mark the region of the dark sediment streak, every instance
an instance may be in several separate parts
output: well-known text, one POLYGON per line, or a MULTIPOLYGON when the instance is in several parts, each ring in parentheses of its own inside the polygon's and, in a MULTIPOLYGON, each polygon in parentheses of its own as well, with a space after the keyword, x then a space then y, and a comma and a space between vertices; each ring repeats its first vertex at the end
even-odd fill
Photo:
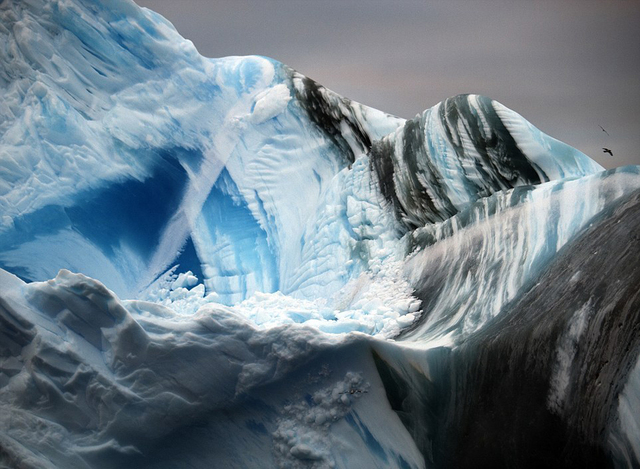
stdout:
POLYGON ((630 460, 633 467, 639 466, 630 443, 619 427, 617 410, 618 398, 640 353, 640 236, 631 234, 640 232, 640 191, 636 191, 600 215, 584 233, 560 251, 556 259, 540 276, 532 287, 504 308, 498 317, 458 347, 447 353, 432 350, 427 352, 431 370, 430 383, 419 391, 414 386, 416 379, 410 371, 393 371, 393 365, 377 358, 376 363, 390 401, 426 458, 439 468, 564 467, 625 467, 630 460), (561 360, 561 354, 568 351, 569 360, 561 360), (559 384, 558 373, 565 384, 559 384))
MULTIPOLYGON (((344 159, 341 163, 345 166, 350 166, 355 160, 356 156, 351 146, 344 135, 344 124, 348 128, 354 138, 359 150, 363 153, 368 152, 371 147, 372 139, 352 112, 345 113, 338 104, 342 104, 342 107, 349 111, 353 111, 352 103, 349 99, 337 96, 330 96, 328 90, 310 78, 299 75, 303 85, 301 89, 294 87, 297 101, 306 113, 309 119, 323 135, 339 149, 339 154, 344 159)), ((292 75, 296 73, 291 71, 292 75)))
POLYGON ((450 183, 434 160, 425 137, 429 119, 438 119, 444 130, 443 136, 454 151, 449 157, 456 158, 461 168, 466 168, 464 184, 471 195, 471 201, 514 187, 539 184, 549 180, 545 172, 519 149, 515 140, 498 115, 491 99, 480 96, 474 97, 479 109, 471 107, 469 95, 460 95, 445 100, 441 105, 436 118, 428 111, 405 123, 402 133, 402 151, 397 155, 393 134, 371 145, 371 167, 375 171, 381 192, 385 198, 394 208, 397 218, 410 230, 432 223, 445 220, 456 214, 462 207, 456 206, 449 197, 450 183), (474 148, 465 148, 462 141, 470 141, 474 148))

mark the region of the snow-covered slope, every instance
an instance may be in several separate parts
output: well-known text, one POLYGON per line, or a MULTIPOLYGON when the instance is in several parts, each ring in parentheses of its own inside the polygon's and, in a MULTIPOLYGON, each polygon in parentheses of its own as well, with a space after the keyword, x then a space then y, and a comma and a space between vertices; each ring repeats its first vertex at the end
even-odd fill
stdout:
POLYGON ((10 467, 368 467, 634 466, 640 464, 640 319, 637 227, 640 168, 628 167, 606 172, 584 154, 538 131, 522 117, 489 98, 469 94, 450 98, 407 121, 345 99, 278 62, 261 56, 205 59, 161 17, 126 0, 5 0, 0 6, 0 461, 10 467))

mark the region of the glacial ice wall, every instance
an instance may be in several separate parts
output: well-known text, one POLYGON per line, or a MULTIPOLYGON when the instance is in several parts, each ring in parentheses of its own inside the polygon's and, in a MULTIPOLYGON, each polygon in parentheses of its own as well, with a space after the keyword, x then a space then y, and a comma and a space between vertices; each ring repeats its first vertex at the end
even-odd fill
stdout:
POLYGON ((582 153, 546 135, 497 101, 473 94, 450 98, 407 121, 346 99, 275 60, 262 57, 205 58, 162 17, 127 0, 5 0, 0 7, 0 463, 10 467, 514 467, 634 467, 640 464, 640 343, 638 243, 640 168, 629 167, 606 171, 582 153))
POLYGON ((84 271, 107 283, 122 296, 137 294, 174 263, 202 272, 207 285, 232 302, 255 290, 274 291, 292 267, 286 260, 297 255, 300 232, 331 178, 364 150, 360 139, 377 139, 397 126, 398 120, 362 106, 337 106, 341 99, 299 83, 306 80, 277 62, 259 57, 205 60, 162 19, 129 3, 8 2, 3 9, 6 91, 3 95, 3 216, 2 265, 32 281, 53 277, 61 266, 84 271), (327 141, 301 105, 304 92, 311 107, 318 96, 325 96, 334 120, 358 123, 353 133, 334 131, 341 138, 327 141), (236 225, 220 228, 211 224, 218 212, 234 212, 236 225), (245 243, 262 245, 255 254, 235 246, 245 243), (233 252, 246 252, 246 256, 233 260, 233 252), (177 250, 185 255, 176 263, 177 250), (64 244, 66 249, 47 248, 64 244))

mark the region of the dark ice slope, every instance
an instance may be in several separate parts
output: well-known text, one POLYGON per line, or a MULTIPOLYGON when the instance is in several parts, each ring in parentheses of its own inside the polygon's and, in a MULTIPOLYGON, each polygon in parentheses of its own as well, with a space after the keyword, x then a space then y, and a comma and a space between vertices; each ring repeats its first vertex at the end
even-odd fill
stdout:
POLYGON ((378 358, 376 362, 391 404, 412 434, 427 460, 437 468, 639 467, 633 436, 621 421, 620 397, 629 383, 629 376, 640 355, 640 236, 640 191, 636 191, 607 210, 580 236, 564 249, 532 285, 504 309, 499 316, 456 348, 430 351, 427 358, 432 376, 428 379, 397 365, 393 366, 378 358), (418 390, 415 385, 419 380, 423 383, 418 390))

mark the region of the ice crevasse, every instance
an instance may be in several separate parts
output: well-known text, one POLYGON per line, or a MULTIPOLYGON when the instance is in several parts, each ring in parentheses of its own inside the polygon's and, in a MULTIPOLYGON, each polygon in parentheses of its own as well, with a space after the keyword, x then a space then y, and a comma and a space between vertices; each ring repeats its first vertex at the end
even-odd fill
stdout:
POLYGON ((0 6, 0 463, 7 467, 346 467, 637 467, 640 463, 640 371, 639 166, 606 170, 582 153, 544 134, 519 115, 492 99, 471 94, 449 98, 407 121, 346 99, 275 60, 259 56, 206 59, 160 15, 124 0, 5 0, 0 6))

